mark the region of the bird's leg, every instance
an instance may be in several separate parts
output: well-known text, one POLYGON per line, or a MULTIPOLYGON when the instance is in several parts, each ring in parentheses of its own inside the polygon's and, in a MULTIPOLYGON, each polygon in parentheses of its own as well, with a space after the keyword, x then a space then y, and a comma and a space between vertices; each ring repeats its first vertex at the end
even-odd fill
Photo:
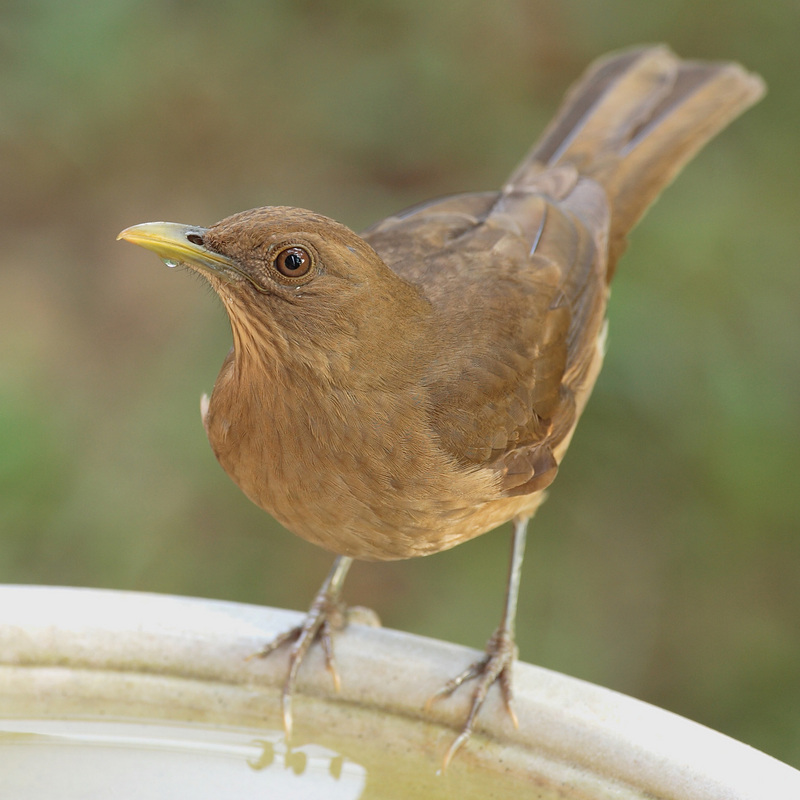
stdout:
POLYGON ((515 639, 515 620, 526 537, 528 517, 519 517, 514 519, 514 526, 505 605, 500 624, 487 643, 485 656, 448 682, 429 699, 427 708, 441 698, 450 696, 465 682, 473 679, 477 681, 472 697, 472 703, 465 723, 460 733, 452 743, 444 758, 443 769, 447 768, 454 755, 471 736, 476 718, 492 685, 498 682, 506 708, 516 728, 518 721, 512 706, 512 667, 517 654, 515 639))
POLYGON ((326 665, 332 676, 336 692, 340 687, 340 679, 336 668, 332 642, 332 631, 345 627, 347 619, 344 606, 340 598, 344 581, 353 559, 346 556, 338 556, 315 598, 303 623, 278 636, 252 657, 265 657, 287 643, 292 643, 289 658, 289 669, 282 691, 282 715, 287 740, 291 738, 292 726, 292 697, 299 668, 310 646, 316 638, 320 638, 325 655, 326 665))

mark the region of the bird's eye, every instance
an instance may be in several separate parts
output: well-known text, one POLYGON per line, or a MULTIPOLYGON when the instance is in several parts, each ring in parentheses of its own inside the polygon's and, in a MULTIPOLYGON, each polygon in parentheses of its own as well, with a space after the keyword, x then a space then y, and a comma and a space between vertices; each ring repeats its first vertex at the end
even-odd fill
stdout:
POLYGON ((288 278, 299 278, 307 275, 311 268, 312 264, 312 260, 308 251, 301 247, 293 246, 280 251, 274 259, 274 265, 277 271, 282 275, 288 278))

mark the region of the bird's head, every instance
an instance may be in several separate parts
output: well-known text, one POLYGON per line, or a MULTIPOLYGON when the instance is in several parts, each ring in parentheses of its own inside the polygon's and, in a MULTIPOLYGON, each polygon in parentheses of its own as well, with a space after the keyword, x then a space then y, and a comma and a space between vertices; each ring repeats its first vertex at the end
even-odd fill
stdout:
POLYGON ((224 303, 231 320, 237 354, 282 351, 327 353, 349 361, 368 350, 375 351, 395 339, 405 320, 419 328, 419 318, 426 313, 427 304, 418 290, 391 271, 368 243, 344 225, 310 211, 289 207, 265 207, 235 214, 207 228, 166 222, 147 223, 126 228, 118 237, 156 252, 170 266, 181 264, 205 277, 224 303))

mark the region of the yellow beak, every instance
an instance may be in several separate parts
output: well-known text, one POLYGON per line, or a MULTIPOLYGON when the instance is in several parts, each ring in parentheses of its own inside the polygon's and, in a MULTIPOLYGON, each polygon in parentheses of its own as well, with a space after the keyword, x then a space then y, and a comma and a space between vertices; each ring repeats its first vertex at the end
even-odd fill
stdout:
POLYGON ((251 280, 232 259, 208 249, 202 241, 207 229, 201 227, 167 222, 152 222, 129 227, 118 234, 117 238, 139 245, 156 253, 171 266, 182 264, 228 282, 239 282, 243 279, 251 280))

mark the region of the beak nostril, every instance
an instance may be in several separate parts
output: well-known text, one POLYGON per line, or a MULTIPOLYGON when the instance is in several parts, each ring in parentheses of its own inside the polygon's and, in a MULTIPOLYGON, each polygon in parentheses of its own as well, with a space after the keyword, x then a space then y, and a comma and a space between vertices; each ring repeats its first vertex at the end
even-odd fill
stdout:
POLYGON ((200 246, 204 246, 204 242, 203 237, 198 234, 193 233, 189 233, 186 237, 188 241, 196 245, 200 246))

